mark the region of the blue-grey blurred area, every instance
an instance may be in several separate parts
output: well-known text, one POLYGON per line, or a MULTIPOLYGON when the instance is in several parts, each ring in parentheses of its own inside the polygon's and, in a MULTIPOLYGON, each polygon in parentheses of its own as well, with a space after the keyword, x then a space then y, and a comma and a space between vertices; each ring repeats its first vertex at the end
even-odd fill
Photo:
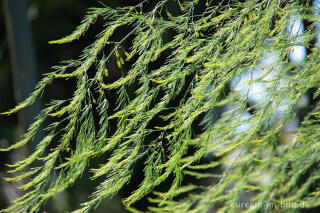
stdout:
MULTIPOLYGON (((281 71, 277 63, 279 63, 278 58, 279 57, 277 52, 265 52, 262 56, 263 59, 258 63, 259 67, 249 69, 242 75, 233 79, 231 83, 231 86, 235 92, 237 92, 239 96, 248 101, 252 106, 257 106, 267 100, 269 96, 267 89, 270 85, 273 79, 278 78, 281 73, 281 71)), ((287 25, 288 38, 292 40, 296 45, 292 46, 289 51, 289 61, 298 69, 306 57, 307 53, 306 47, 299 43, 302 43, 304 28, 303 20, 299 19, 297 13, 296 16, 292 16, 288 26, 287 25)), ((290 101, 289 97, 285 97, 275 111, 274 119, 271 119, 271 125, 281 118, 284 111, 285 112, 290 101)), ((294 132, 299 125, 299 118, 293 118, 288 121, 287 125, 284 129, 285 132, 294 132)), ((251 115, 249 112, 245 112, 243 116, 243 124, 237 129, 240 131, 246 131, 250 126, 247 122, 251 115)), ((305 95, 300 101, 297 107, 303 108, 308 106, 309 101, 309 97, 305 95)), ((279 87, 287 86, 284 80, 280 80, 279 87)), ((313 4, 316 9, 317 2, 320 2, 320 1, 314 1, 313 4)), ((284 73, 284 76, 289 74, 284 73)), ((271 42, 272 38, 270 38, 271 42)))
MULTIPOLYGON (((25 98, 33 89, 36 83, 41 79, 43 74, 50 72, 51 67, 56 65, 63 60, 78 58, 81 53, 82 49, 90 44, 100 29, 94 29, 79 41, 71 44, 63 45, 48 45, 49 41, 58 39, 71 33, 81 21, 88 7, 94 7, 103 5, 99 1, 83 0, 2 0, 0 6, 0 112, 4 112, 10 109, 25 98)), ((33 106, 28 108, 17 114, 9 116, 0 115, 0 148, 7 147, 18 140, 33 120, 35 116, 49 99, 63 99, 71 96, 73 90, 74 82, 54 81, 45 91, 40 101, 36 102, 33 106)), ((16 175, 5 173, 10 169, 4 164, 11 164, 33 152, 38 138, 35 138, 35 140, 24 147, 14 151, 0 153, 0 209, 8 207, 10 202, 26 193, 16 188, 24 182, 20 182, 12 184, 3 180, 4 177, 8 177, 16 175)), ((74 210, 79 208, 81 203, 89 200, 88 196, 93 192, 97 183, 88 182, 89 180, 88 176, 84 174, 82 179, 71 189, 61 194, 50 202, 43 208, 43 212, 54 213, 64 212, 74 210)), ((95 212, 105 212, 120 213, 125 212, 122 206, 120 198, 116 196, 111 200, 106 199, 102 204, 95 212)))

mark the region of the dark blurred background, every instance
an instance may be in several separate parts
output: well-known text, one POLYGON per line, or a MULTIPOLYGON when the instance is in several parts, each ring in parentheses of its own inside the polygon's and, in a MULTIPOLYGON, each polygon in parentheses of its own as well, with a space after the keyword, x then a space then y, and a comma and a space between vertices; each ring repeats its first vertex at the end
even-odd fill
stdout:
MULTIPOLYGON (((76 58, 80 55, 83 48, 89 45, 92 39, 97 33, 95 29, 91 30, 84 38, 79 41, 65 45, 48 45, 49 41, 58 39, 71 33, 81 21, 86 11, 90 7, 94 7, 101 6, 103 1, 89 0, 1 0, 0 9, 0 112, 4 112, 13 107, 30 93, 41 78, 42 74, 49 72, 52 66, 57 65, 60 61, 70 59, 76 58)), ((50 99, 60 99, 68 97, 72 94, 72 82, 68 83, 64 81, 54 81, 53 84, 46 89, 42 97, 41 102, 37 102, 34 106, 20 113, 10 116, 0 116, 0 147, 5 147, 16 142, 19 139, 41 107, 45 103, 50 99)), ((15 151, 0 153, 0 209, 7 208, 11 201, 22 195, 23 192, 17 188, 21 183, 12 184, 3 180, 3 178, 14 175, 5 173, 9 168, 4 164, 12 164, 32 152, 35 145, 31 143, 26 146, 15 151)), ((66 192, 62 193, 43 208, 44 212, 62 212, 74 210, 79 208, 79 204, 88 200, 88 196, 94 187, 85 181, 80 182, 75 186, 66 192)), ((105 212, 118 213, 125 212, 119 198, 117 196, 112 200, 105 200, 103 203, 95 212, 105 212)))

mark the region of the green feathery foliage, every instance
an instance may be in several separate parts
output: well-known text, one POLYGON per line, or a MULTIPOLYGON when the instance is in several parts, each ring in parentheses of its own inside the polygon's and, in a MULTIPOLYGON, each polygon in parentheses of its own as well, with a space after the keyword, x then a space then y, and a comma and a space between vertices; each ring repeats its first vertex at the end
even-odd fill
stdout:
MULTIPOLYGON (((90 9, 80 26, 69 36, 49 43, 62 44, 79 39, 98 18, 106 20, 104 28, 91 45, 85 49, 79 59, 66 61, 44 77, 27 100, 3 114, 10 115, 32 104, 54 79, 75 79, 77 83, 72 97, 67 100, 54 100, 40 113, 35 122, 18 143, 0 151, 7 151, 21 147, 31 141, 43 123, 51 117, 57 118, 45 128, 47 134, 29 157, 9 166, 12 173, 22 171, 35 163, 39 166, 5 180, 13 182, 28 180, 21 188, 28 191, 10 206, 0 212, 38 212, 46 201, 74 184, 88 167, 88 163, 107 153, 109 157, 99 168, 91 168, 92 179, 105 178, 77 213, 92 212, 103 199, 115 195, 130 182, 137 163, 144 159, 144 180, 123 202, 129 211, 142 212, 134 207, 135 203, 145 197, 149 198, 150 205, 147 212, 203 213, 213 209, 218 212, 271 212, 278 208, 256 205, 251 208, 240 208, 236 205, 245 193, 252 192, 247 202, 268 203, 306 202, 305 209, 320 206, 320 172, 318 168, 320 161, 319 108, 315 107, 304 120, 298 130, 293 143, 284 143, 279 140, 279 135, 287 122, 295 116, 296 105, 304 94, 312 90, 315 100, 320 93, 320 66, 319 59, 320 49, 313 43, 319 32, 315 26, 320 21, 308 1, 278 0, 216 1, 180 0, 163 0, 153 3, 146 0, 137 5, 120 8, 103 7, 90 9), (248 90, 240 94, 230 87, 232 80, 259 66, 266 73, 260 78, 251 80, 245 84, 263 83, 267 85, 267 96, 261 102, 248 106, 248 90), (298 66, 288 60, 293 45, 305 45, 308 49, 308 55, 303 64, 298 66), (288 27, 294 17, 310 23, 299 39, 290 37, 288 27), (121 75, 119 79, 109 80, 107 65, 115 62, 121 75), (234 107, 223 113, 215 123, 211 121, 216 109, 230 104, 234 107), (276 58, 270 66, 264 68, 260 63, 268 52, 276 54, 276 58), (118 95, 115 109, 110 110, 110 91, 118 95), (276 118, 276 110, 282 106, 284 100, 288 100, 280 118, 276 118), (130 31, 119 39, 113 35, 122 28, 130 31), (243 115, 254 108, 251 118, 242 119, 243 115), (167 183, 169 187, 165 190, 159 190, 162 183, 167 183), (238 129, 243 123, 249 126, 242 131, 238 129), (184 181, 188 176, 198 181, 184 181), (160 125, 155 125, 155 120, 160 120, 160 125), (112 132, 111 123, 117 127, 112 132), (195 126, 202 129, 195 132, 195 126)), ((298 210, 293 208, 279 208, 278 211, 289 212, 298 210)))

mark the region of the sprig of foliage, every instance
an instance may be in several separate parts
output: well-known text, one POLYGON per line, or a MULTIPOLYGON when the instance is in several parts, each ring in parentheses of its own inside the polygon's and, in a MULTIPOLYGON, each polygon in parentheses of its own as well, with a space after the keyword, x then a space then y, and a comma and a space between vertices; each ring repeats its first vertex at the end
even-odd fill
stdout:
MULTIPOLYGON (((240 197, 248 191, 255 192, 249 201, 258 203, 305 202, 309 208, 319 206, 320 195, 319 191, 319 115, 318 108, 308 116, 299 129, 296 140, 293 144, 281 144, 277 136, 291 117, 295 116, 295 107, 302 96, 312 89, 316 89, 315 98, 319 95, 320 81, 319 49, 311 46, 318 32, 314 25, 320 20, 306 1, 275 0, 257 0, 223 2, 187 0, 174 1, 162 0, 153 5, 147 1, 135 6, 120 8, 103 7, 90 9, 81 24, 71 35, 50 43, 63 44, 79 39, 100 16, 106 20, 105 28, 91 45, 85 49, 79 59, 67 61, 45 77, 28 99, 4 114, 10 115, 30 105, 40 96, 47 85, 57 78, 67 79, 74 78, 77 82, 73 97, 68 100, 54 101, 38 115, 37 120, 19 142, 2 151, 7 151, 21 147, 30 141, 48 117, 56 117, 57 121, 46 127, 47 134, 29 157, 10 166, 13 172, 18 172, 37 161, 43 164, 8 180, 13 182, 32 179, 20 188, 32 189, 2 212, 37 212, 46 201, 74 184, 82 174, 90 161, 106 153, 111 153, 109 159, 98 168, 91 168, 92 180, 102 176, 106 179, 99 185, 89 200, 77 212, 88 212, 96 208, 103 199, 115 195, 130 182, 136 164, 142 159, 146 159, 144 166, 144 178, 138 188, 123 202, 131 212, 138 212, 132 205, 146 196, 151 197, 148 212, 207 212, 213 208, 219 212, 235 212, 239 210, 235 204, 240 202, 240 197), (268 83, 267 96, 262 102, 251 106, 254 112, 250 118, 243 122, 242 115, 248 111, 248 96, 229 89, 232 80, 238 78, 249 70, 253 71, 266 56, 267 51, 278 56, 270 67, 261 67, 266 74, 258 80, 248 82, 248 86, 258 82, 268 83), (288 36, 288 26, 293 17, 313 23, 304 33, 302 43, 310 48, 310 52, 304 63, 299 67, 287 61, 292 45, 301 45, 301 41, 288 36), (114 81, 108 80, 107 66, 114 58, 122 76, 114 81), (210 114, 214 109, 231 104, 234 106, 213 123, 210 114), (117 109, 109 110, 108 91, 118 91, 117 109), (183 183, 186 175, 200 180, 209 178, 211 183, 183 183), (120 39, 114 39, 113 34, 123 27, 130 28, 128 34, 120 39), (276 119, 276 111, 286 98, 288 102, 280 118, 276 119), (156 188, 166 181, 171 183, 168 190, 159 192, 156 188), (201 118, 202 133, 195 133, 194 125, 198 123, 201 118), (237 129, 245 122, 250 127, 242 132, 237 129), (110 131, 110 122, 116 122, 116 131, 110 131), (59 143, 52 149, 48 148, 54 139, 59 143), (154 125, 154 119, 161 119, 161 126, 154 125), (134 84, 136 89, 133 95, 128 92, 134 84), (129 49, 124 44, 128 40, 133 41, 129 49), (95 70, 94 76, 89 75, 90 68, 95 70), (68 155, 66 159, 59 159, 63 155, 68 155), (162 65, 154 68, 156 62, 162 65), (94 122, 98 116, 98 125, 94 122), (209 159, 205 164, 202 159, 209 159)), ((257 205, 250 209, 242 209, 247 212, 270 211, 267 207, 257 205)), ((279 211, 292 211, 292 209, 279 209, 279 211)))

